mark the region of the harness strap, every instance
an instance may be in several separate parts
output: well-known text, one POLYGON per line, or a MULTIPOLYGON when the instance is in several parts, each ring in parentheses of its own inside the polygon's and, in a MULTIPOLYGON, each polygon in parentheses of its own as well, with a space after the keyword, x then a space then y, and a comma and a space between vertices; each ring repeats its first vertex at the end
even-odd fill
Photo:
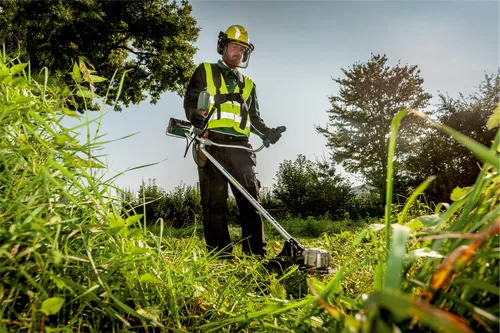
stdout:
POLYGON ((245 83, 243 75, 239 72, 238 73, 238 78, 237 82, 239 89, 239 94, 240 111, 241 121, 239 126, 241 130, 245 129, 247 121, 248 115, 248 110, 247 105, 244 99, 243 94, 245 83))
POLYGON ((213 81, 216 88, 216 93, 214 97, 214 106, 213 106, 217 111, 217 120, 221 119, 221 111, 220 104, 224 103, 222 100, 221 102, 222 96, 220 92, 220 88, 222 83, 221 76, 222 75, 220 67, 216 63, 212 63, 211 65, 213 81))
POLYGON ((244 78, 242 74, 238 72, 237 85, 239 89, 238 93, 221 94, 220 90, 222 83, 222 72, 220 68, 217 63, 212 63, 211 66, 213 81, 216 89, 216 93, 214 97, 214 104, 207 117, 210 118, 213 113, 217 110, 217 120, 221 119, 221 109, 220 105, 229 101, 234 102, 238 102, 240 105, 240 111, 241 121, 239 127, 243 130, 246 126, 248 115, 248 111, 247 104, 244 99, 243 95, 243 91, 245 87, 245 82, 244 78))

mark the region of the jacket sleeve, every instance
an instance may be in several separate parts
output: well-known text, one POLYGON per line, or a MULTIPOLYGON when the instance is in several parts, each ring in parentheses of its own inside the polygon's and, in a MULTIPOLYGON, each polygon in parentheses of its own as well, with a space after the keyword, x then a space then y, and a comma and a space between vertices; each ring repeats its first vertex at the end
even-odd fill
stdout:
POLYGON ((249 107, 249 111, 250 121, 253 126, 251 132, 258 135, 262 137, 264 133, 268 128, 265 123, 263 119, 260 117, 260 113, 255 83, 251 93, 251 104, 249 107))
POLYGON ((196 69, 191 77, 190 81, 188 85, 184 99, 184 108, 187 120, 191 119, 191 114, 196 111, 198 102, 198 97, 200 92, 206 89, 206 75, 204 65, 200 64, 196 69))

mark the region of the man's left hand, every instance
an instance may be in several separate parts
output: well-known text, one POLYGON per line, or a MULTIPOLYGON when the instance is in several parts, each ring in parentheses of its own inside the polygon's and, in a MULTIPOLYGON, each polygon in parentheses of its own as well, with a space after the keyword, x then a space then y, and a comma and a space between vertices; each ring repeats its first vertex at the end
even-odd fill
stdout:
POLYGON ((273 128, 267 128, 264 132, 264 139, 267 139, 271 144, 275 144, 281 137, 281 133, 285 131, 287 129, 283 126, 279 126, 281 127, 273 128))

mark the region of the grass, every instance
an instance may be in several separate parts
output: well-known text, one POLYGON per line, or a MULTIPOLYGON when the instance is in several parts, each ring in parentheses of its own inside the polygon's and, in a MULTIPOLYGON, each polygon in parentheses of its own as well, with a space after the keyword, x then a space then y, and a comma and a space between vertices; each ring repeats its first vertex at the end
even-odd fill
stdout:
MULTIPOLYGON (((75 116, 72 100, 79 98, 90 102, 92 80, 96 79, 86 66, 76 62, 71 74, 75 81, 74 86, 48 85, 48 72, 37 81, 30 73, 29 66, 7 56, 4 51, 0 64, 0 120, 2 125, 0 165, 0 332, 329 332, 385 332, 418 330, 452 332, 499 331, 499 272, 500 194, 498 157, 500 133, 490 148, 480 146, 450 129, 431 122, 471 149, 483 162, 482 170, 470 188, 455 189, 450 205, 420 206, 419 199, 431 179, 421 185, 401 208, 392 204, 390 171, 385 220, 368 222, 295 219, 283 221, 284 227, 307 246, 324 248, 331 252, 337 274, 310 277, 293 269, 282 275, 272 274, 264 268, 265 261, 243 255, 237 246, 235 261, 225 261, 206 251, 200 228, 172 229, 161 220, 154 226, 146 226, 142 215, 119 216, 120 207, 113 207, 113 213, 108 214, 109 198, 116 189, 112 180, 102 176, 103 164, 93 153, 102 144, 99 132, 90 134, 90 124, 101 120, 84 119, 79 127, 67 128, 61 125, 62 117, 75 116), (75 132, 80 128, 88 130, 87 142, 77 141, 75 132)), ((277 254, 284 242, 266 225, 270 255, 277 254)), ((404 110, 394 118, 390 143, 393 148, 401 118, 418 112, 404 110)), ((394 151, 390 150, 388 157, 389 170, 393 168, 394 151)), ((238 240, 239 230, 231 229, 234 239, 238 240)))

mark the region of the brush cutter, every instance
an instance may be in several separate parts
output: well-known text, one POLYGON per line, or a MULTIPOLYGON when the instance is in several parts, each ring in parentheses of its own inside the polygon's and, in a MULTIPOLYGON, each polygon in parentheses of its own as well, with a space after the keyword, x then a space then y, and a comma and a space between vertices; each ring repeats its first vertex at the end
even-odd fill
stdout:
MULTIPOLYGON (((236 145, 226 145, 213 142, 204 135, 205 131, 198 129, 191 125, 188 121, 171 118, 166 131, 167 135, 179 138, 187 138, 185 157, 190 146, 194 141, 197 149, 193 148, 193 155, 197 163, 200 163, 198 153, 200 152, 221 171, 224 176, 232 183, 257 210, 279 233, 285 240, 284 247, 278 256, 269 261, 269 267, 283 271, 291 265, 298 265, 300 270, 325 274, 330 274, 336 272, 330 268, 331 262, 331 258, 329 252, 323 249, 315 248, 307 248, 298 240, 290 235, 261 205, 255 198, 251 196, 239 182, 204 148, 207 146, 215 145, 213 146, 244 149, 250 152, 259 152, 265 147, 269 147, 269 142, 264 139, 262 146, 256 149, 252 149, 247 147, 236 145)), ((287 129, 279 126, 278 131, 283 132, 287 129)), ((199 101, 198 110, 206 110, 206 108, 202 108, 199 101)), ((200 99, 207 97, 200 95, 200 99)))

